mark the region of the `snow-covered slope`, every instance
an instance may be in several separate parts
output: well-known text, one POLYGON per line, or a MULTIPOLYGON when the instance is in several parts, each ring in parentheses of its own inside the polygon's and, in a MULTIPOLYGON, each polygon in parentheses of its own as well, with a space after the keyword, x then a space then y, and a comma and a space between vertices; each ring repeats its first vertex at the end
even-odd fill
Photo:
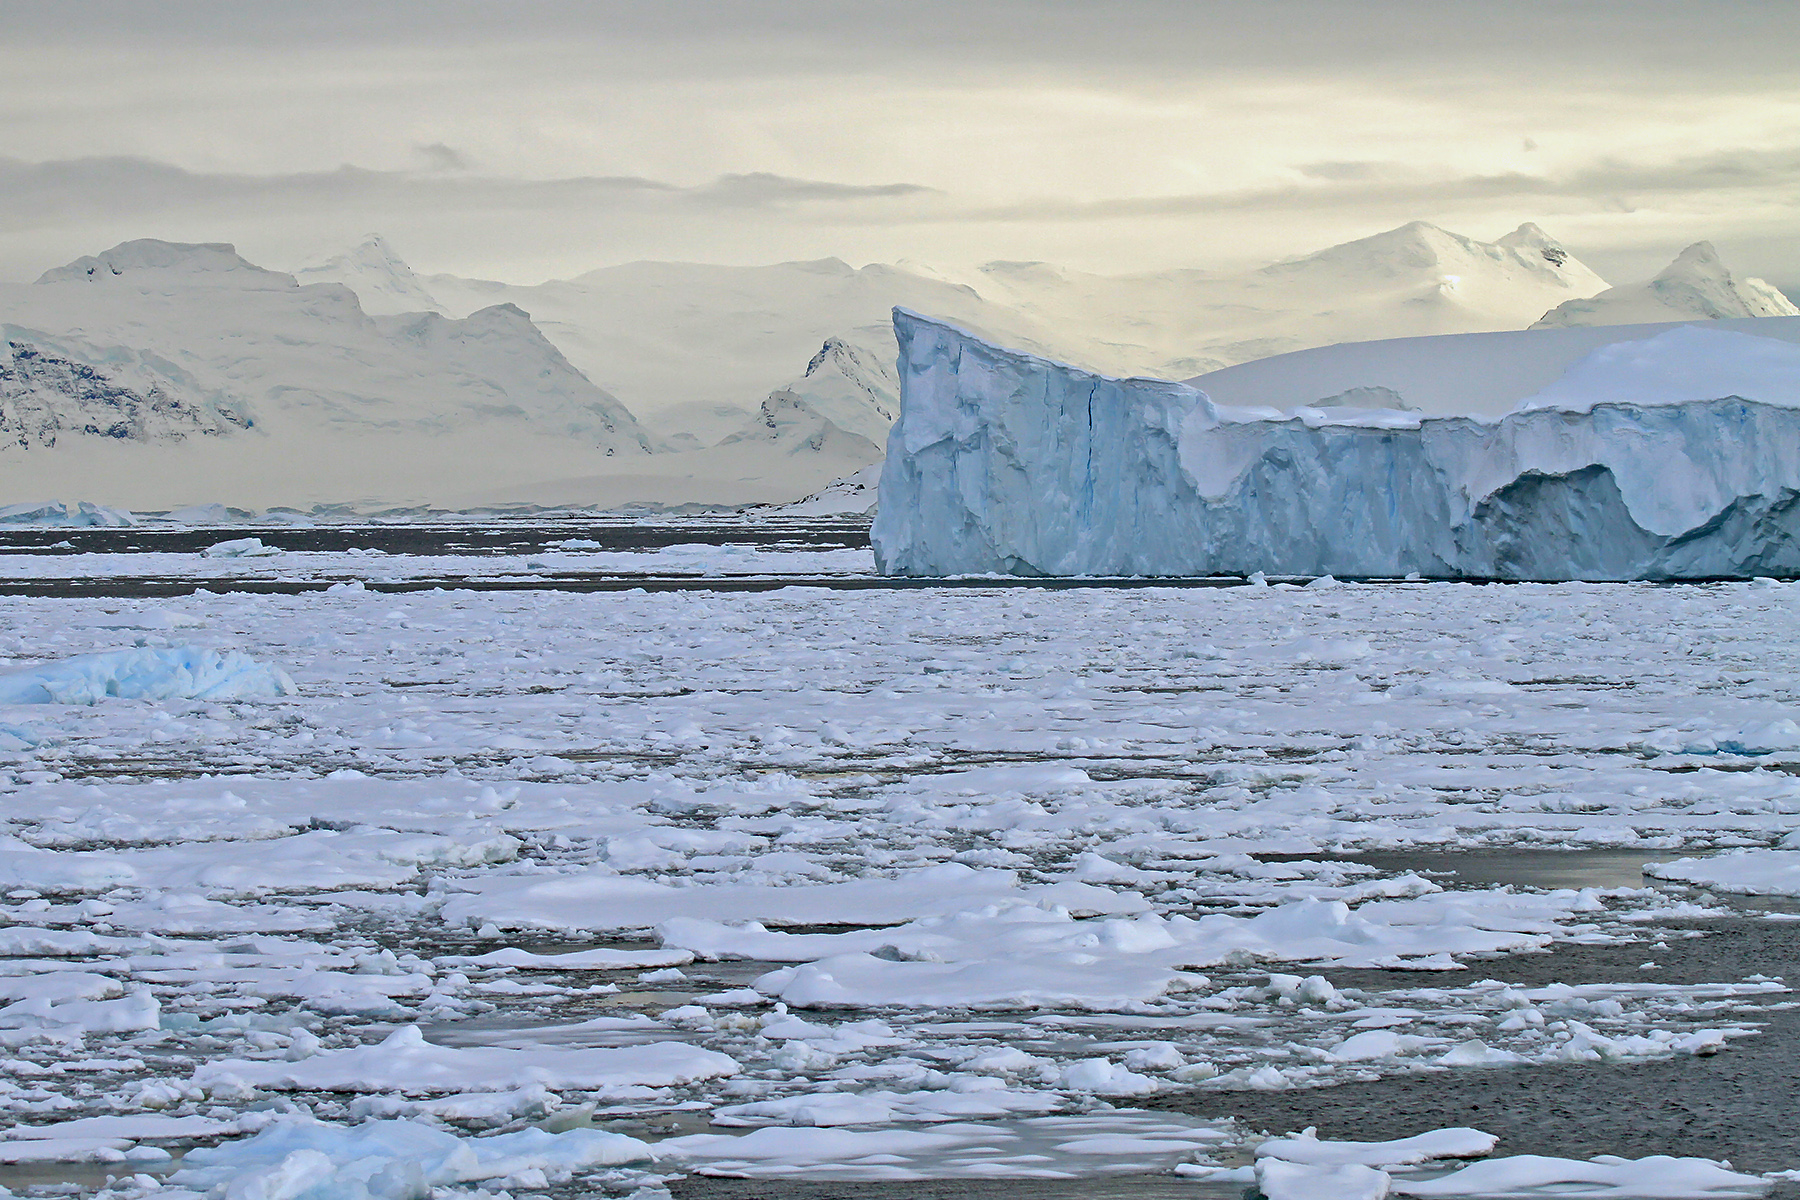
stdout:
MULTIPOLYGON (((337 284, 300 285, 292 276, 255 267, 224 245, 192 245, 137 241, 48 272, 34 285, 0 287, 0 318, 8 321, 16 374, 20 346, 89 366, 108 386, 132 392, 138 399, 111 401, 82 397, 78 404, 184 412, 216 434, 253 429, 272 437, 301 430, 407 429, 440 433, 498 422, 581 439, 598 454, 646 454, 652 441, 620 403, 577 372, 517 307, 489 307, 459 321, 432 314, 370 318, 349 289, 337 284)), ((156 439, 160 425, 134 432, 128 420, 119 432, 97 431, 100 436, 156 439)), ((35 392, 54 408, 56 387, 43 381, 35 392)), ((65 433, 82 428, 79 418, 68 418, 65 433)))
POLYGON ((892 354, 886 354, 887 346, 860 346, 840 338, 830 338, 812 358, 802 376, 782 389, 843 429, 878 445, 883 443, 899 411, 898 385, 892 354))
POLYGON ((10 325, 0 325, 5 357, 0 357, 0 450, 48 449, 69 438, 98 437, 145 443, 173 443, 194 436, 217 436, 248 428, 251 422, 229 400, 207 394, 187 378, 175 379, 171 365, 119 347, 98 352, 88 345, 67 346, 44 334, 10 325))
MULTIPOLYGON (((1640 325, 1574 326, 1360 342, 1307 349, 1218 370, 1187 380, 1221 404, 1291 410, 1298 407, 1403 407, 1432 414, 1500 415, 1555 382, 1575 363, 1599 348, 1617 343, 1640 342, 1678 325, 1664 323, 1640 325)), ((1800 343, 1800 317, 1769 317, 1718 321, 1714 327, 1761 338, 1800 343)))
POLYGON ((845 430, 818 411, 804 399, 783 390, 772 393, 749 422, 719 443, 718 450, 758 447, 788 456, 809 455, 831 460, 837 478, 880 460, 882 450, 877 443, 845 430))
POLYGON ((431 295, 409 266, 399 257, 379 234, 370 234, 359 244, 322 262, 296 270, 293 275, 299 283, 337 283, 348 287, 356 293, 364 311, 373 315, 391 315, 416 312, 445 312, 443 308, 431 295))
POLYGON ((998 337, 1048 351, 1050 330, 986 301, 969 288, 908 270, 876 264, 858 269, 836 259, 747 268, 675 263, 634 263, 590 272, 574 279, 527 287, 433 275, 423 282, 450 313, 508 300, 527 310, 570 360, 661 433, 712 433, 736 409, 735 426, 750 418, 769 394, 790 385, 828 339, 838 339, 877 359, 894 357, 888 311, 897 303, 940 310, 998 337))
POLYGON ((1635 375, 1621 376, 1617 346, 1583 362, 1562 391, 1496 421, 1387 412, 1280 414, 1222 407, 1188 384, 1114 379, 992 345, 943 323, 897 311, 903 405, 885 463, 873 541, 879 567, 892 574, 1150 575, 1281 574, 1582 579, 1688 578, 1800 573, 1800 406, 1800 350, 1777 340, 1757 348, 1761 372, 1794 385, 1782 404, 1733 398, 1727 379, 1703 383, 1708 367, 1744 354, 1746 335, 1711 329, 1667 329, 1638 348, 1635 375), (1620 403, 1616 397, 1671 380, 1656 403, 1620 403), (1705 398, 1681 401, 1697 385, 1705 398))
POLYGON ((1702 241, 1689 246, 1665 269, 1647 283, 1614 287, 1589 298, 1566 301, 1544 315, 1533 328, 1649 323, 1682 320, 1800 316, 1800 309, 1769 283, 1754 277, 1734 278, 1710 243, 1702 241))
POLYGON ((872 515, 877 507, 881 466, 879 462, 865 467, 850 475, 834 481, 818 492, 790 504, 770 507, 767 511, 770 515, 807 517, 872 515))
MULTIPOLYGON (((617 459, 646 459, 660 445, 615 398, 580 374, 519 308, 501 302, 455 320, 432 312, 370 317, 341 283, 309 284, 246 262, 229 246, 139 241, 49 271, 34 284, 0 286, 0 321, 8 345, 0 365, 0 451, 9 461, 0 478, 0 503, 42 500, 70 493, 136 509, 218 501, 249 507, 345 502, 385 505, 471 501, 557 479, 587 478, 617 459)), ((796 495, 829 479, 809 476, 791 483, 796 495)), ((746 500, 781 498, 751 487, 746 500)))
POLYGON ((1521 328, 1563 301, 1600 292, 1606 283, 1535 226, 1526 225, 1491 244, 1417 223, 1245 274, 1179 270, 1124 276, 1089 275, 1042 263, 997 262, 959 274, 908 263, 853 268, 835 258, 751 268, 648 262, 605 268, 572 279, 525 287, 440 275, 416 277, 383 246, 370 242, 338 258, 334 278, 382 303, 404 292, 454 315, 504 301, 527 310, 569 359, 660 433, 706 445, 753 416, 766 396, 787 387, 828 338, 854 350, 866 363, 887 364, 894 355, 889 310, 897 305, 935 313, 1009 345, 1119 373, 1175 377, 1308 346, 1394 336, 1521 328))
POLYGON ((1540 305, 1599 293, 1607 284, 1536 226, 1527 224, 1493 243, 1479 242, 1420 221, 1241 275, 1182 270, 1117 277, 1085 275, 1037 263, 989 263, 972 282, 986 297, 1030 315, 1052 329, 1083 328, 1107 348, 1103 354, 1078 353, 1073 345, 1057 344, 1059 354, 1109 371, 1174 378, 1301 348, 1375 338, 1522 328, 1540 315, 1540 305))

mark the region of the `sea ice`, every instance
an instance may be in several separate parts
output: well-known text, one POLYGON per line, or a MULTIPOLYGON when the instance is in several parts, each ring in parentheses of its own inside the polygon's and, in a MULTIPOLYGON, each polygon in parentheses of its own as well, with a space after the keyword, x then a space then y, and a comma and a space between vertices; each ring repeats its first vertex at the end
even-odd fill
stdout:
POLYGON ((1324 1165, 1302 1165, 1275 1158, 1258 1159, 1255 1170, 1257 1189, 1266 1200, 1348 1200, 1384 1200, 1390 1193, 1391 1180, 1385 1172, 1355 1163, 1324 1165))
POLYGON ((1727 1165, 1703 1159, 1654 1156, 1634 1160, 1602 1155, 1588 1161, 1529 1155, 1487 1159, 1445 1172, 1419 1176, 1416 1167, 1449 1159, 1484 1158, 1498 1142, 1493 1135, 1469 1128, 1451 1128, 1386 1142, 1325 1141, 1309 1130, 1263 1142, 1256 1149, 1256 1181, 1266 1200, 1378 1200, 1390 1195, 1488 1200, 1525 1200, 1532 1197, 1613 1197, 1619 1200, 1690 1200, 1761 1195, 1769 1189, 1767 1179, 1731 1171, 1727 1165))
POLYGON ((851 1180, 1020 1177, 1061 1178, 1090 1174, 1157 1171, 1221 1146, 1231 1136, 1228 1131, 1167 1115, 1120 1110, 1081 1116, 1026 1117, 1003 1121, 939 1124, 926 1129, 763 1128, 742 1135, 696 1134, 670 1138, 654 1145, 660 1157, 692 1163, 701 1173, 759 1178, 784 1177, 851 1180))
POLYGON ((142 648, 76 656, 59 662, 0 675, 0 704, 61 704, 92 705, 108 697, 151 700, 184 699, 225 701, 274 699, 292 694, 298 689, 283 669, 254 659, 240 651, 184 646, 167 648, 142 648))
POLYGON ((247 1086, 275 1090, 307 1090, 417 1094, 504 1090, 532 1084, 561 1089, 614 1089, 634 1087, 667 1087, 735 1074, 739 1065, 724 1054, 672 1041, 601 1049, 520 1050, 497 1047, 453 1047, 428 1044, 416 1026, 404 1026, 379 1043, 346 1050, 324 1052, 293 1062, 216 1061, 195 1073, 194 1082, 211 1090, 247 1086))
MULTIPOLYGON (((172 637, 196 622, 293 671, 302 690, 252 705, 204 700, 34 707, 30 740, 0 748, 1 1123, 47 1130, 34 1154, 150 1155, 184 1141, 62 1118, 270 1120, 307 1106, 320 1120, 512 1131, 526 1123, 719 1121, 659 1169, 849 1178, 1183 1170, 1250 1184, 1196 1158, 1255 1149, 1246 1133, 1105 1107, 1181 1090, 1298 1089, 1390 1073, 1559 1062, 1602 1073, 1615 1061, 1709 1053, 1757 1032, 1760 1008, 1792 999, 1772 980, 1671 984, 1633 966, 1666 950, 1630 951, 1625 981, 1515 988, 1488 980, 1481 956, 1659 937, 1665 920, 1713 912, 1638 877, 1637 862, 1738 846, 1786 856, 1800 793, 1779 754, 1729 760, 1681 746, 1790 721, 1800 587, 1340 585, 1327 588, 962 589, 566 594, 546 591, 193 595, 169 600, 15 598, 0 649, 16 666, 172 637), (1458 849, 1616 848, 1644 853, 1570 857, 1508 889, 1429 871, 1458 849), (1334 974, 1346 966, 1437 968, 1430 978, 1334 974), (1414 872, 1363 855, 1417 852, 1414 872)), ((265 1154, 236 1173, 276 1186, 290 1153, 335 1154, 324 1141, 265 1154)), ((581 1168, 581 1187, 630 1190, 626 1168, 581 1168)), ((1443 1170, 1357 1161, 1397 1185, 1443 1170)), ((299 577, 288 555, 243 569, 299 577)), ((183 554, 185 572, 237 563, 183 554)))
POLYGON ((777 887, 733 884, 676 888, 606 870, 554 876, 495 877, 483 883, 478 893, 450 898, 442 911, 447 922, 494 923, 504 928, 539 928, 580 930, 648 928, 680 917, 707 918, 723 915, 784 923, 897 924, 921 916, 953 913, 988 901, 1015 898, 1054 903, 1080 914, 1141 912, 1147 906, 1141 898, 1073 881, 1022 887, 1015 872, 947 863, 889 878, 866 878, 842 883, 777 887))
POLYGON ((1710 856, 1647 864, 1644 869, 1646 874, 1670 881, 1697 885, 1728 893, 1753 895, 1800 896, 1800 848, 1760 850, 1731 850, 1710 856))
POLYGON ((1565 1196, 1606 1200, 1701 1200, 1713 1197, 1745 1197, 1762 1195, 1770 1188, 1767 1179, 1730 1170, 1726 1165, 1706 1159, 1650 1156, 1634 1160, 1602 1155, 1588 1161, 1529 1155, 1520 1155, 1477 1162, 1434 1179, 1394 1179, 1390 1186, 1394 1195, 1433 1198, 1468 1198, 1472 1200, 1525 1200, 1529 1198, 1565 1196))
POLYGON ((278 1197, 328 1197, 337 1200, 411 1200, 435 1188, 464 1183, 515 1178, 525 1184, 534 1172, 539 1187, 583 1169, 651 1161, 655 1151, 642 1140, 586 1128, 553 1133, 534 1128, 485 1137, 465 1137, 419 1122, 400 1120, 373 1121, 350 1127, 307 1120, 286 1119, 245 1140, 189 1151, 170 1182, 179 1186, 244 1200, 274 1200, 278 1197))
POLYGON ((1435 1130, 1406 1138, 1377 1142, 1320 1140, 1312 1129, 1262 1142, 1256 1149, 1257 1158, 1273 1157, 1290 1163, 1320 1165, 1358 1164, 1375 1167, 1389 1167, 1416 1164, 1440 1159, 1479 1158, 1491 1153, 1499 1141, 1494 1135, 1470 1128, 1458 1127, 1435 1130))

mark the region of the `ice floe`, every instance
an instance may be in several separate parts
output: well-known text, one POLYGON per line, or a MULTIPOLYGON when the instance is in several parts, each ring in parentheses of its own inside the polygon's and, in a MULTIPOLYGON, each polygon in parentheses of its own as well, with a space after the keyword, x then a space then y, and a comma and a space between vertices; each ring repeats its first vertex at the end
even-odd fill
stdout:
POLYGON ((429 1044, 416 1026, 405 1026, 375 1045, 321 1053, 293 1062, 259 1062, 227 1059, 207 1064, 196 1073, 193 1082, 208 1089, 225 1091, 245 1087, 292 1091, 389 1092, 409 1095, 510 1089, 532 1084, 561 1089, 603 1090, 636 1087, 665 1087, 736 1074, 740 1066, 724 1054, 676 1042, 658 1042, 614 1048, 537 1051, 490 1047, 453 1047, 429 1044))
POLYGON ((248 1139, 190 1151, 170 1182, 192 1193, 272 1200, 277 1197, 319 1196, 357 1200, 407 1200, 435 1188, 484 1181, 539 1188, 584 1169, 650 1161, 654 1151, 644 1142, 624 1135, 585 1128, 553 1133, 533 1128, 481 1138, 464 1137, 415 1121, 387 1120, 346 1127, 319 1122, 290 1120, 279 1122, 248 1139))
POLYGON ((66 660, 0 676, 0 704, 60 704, 91 705, 107 698, 155 700, 269 700, 295 693, 295 683, 281 668, 260 662, 239 651, 185 646, 168 648, 143 648, 77 656, 66 660))
POLYGON ((1722 892, 1749 895, 1800 896, 1800 849, 1771 849, 1767 850, 1734 850, 1704 857, 1649 864, 1645 867, 1646 874, 1665 880, 1702 886, 1722 892))

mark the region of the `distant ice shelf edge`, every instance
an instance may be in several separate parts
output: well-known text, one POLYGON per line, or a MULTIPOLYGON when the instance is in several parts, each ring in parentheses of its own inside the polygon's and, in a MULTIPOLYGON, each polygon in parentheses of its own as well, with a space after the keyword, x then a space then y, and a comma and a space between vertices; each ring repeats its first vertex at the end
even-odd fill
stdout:
POLYGON ((1138 378, 1115 379, 1002 347, 916 313, 896 308, 902 410, 888 442, 872 539, 877 567, 883 574, 922 577, 991 573, 1041 577, 1269 575, 1622 581, 1800 575, 1800 409, 1733 397, 1675 404, 1617 403, 1524 409, 1497 419, 1301 409, 1295 415, 1219 406, 1191 385, 1138 378))

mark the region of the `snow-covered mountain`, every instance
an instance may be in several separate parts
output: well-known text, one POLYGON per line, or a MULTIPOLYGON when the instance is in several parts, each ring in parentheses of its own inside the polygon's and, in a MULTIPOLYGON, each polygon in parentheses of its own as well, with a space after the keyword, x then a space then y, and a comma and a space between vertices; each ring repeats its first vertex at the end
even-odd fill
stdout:
POLYGON ((301 283, 336 283, 348 287, 356 293, 365 312, 375 315, 445 311, 430 294, 409 266, 399 257, 379 234, 370 234, 358 245, 313 265, 300 268, 292 274, 301 283))
POLYGON ((1733 277, 1710 242, 1701 241, 1685 248, 1670 266, 1646 283, 1614 287, 1589 298, 1566 301, 1544 315, 1533 327, 1547 328, 1591 325, 1615 325, 1698 319, 1712 320, 1800 315, 1800 309, 1776 288, 1757 277, 1733 277))
MULTIPOLYGON (((995 263, 958 273, 908 263, 854 267, 835 259, 746 267, 636 262, 530 287, 415 272, 378 236, 293 275, 254 266, 225 244, 128 243, 48 272, 34 285, 1 285, 0 453, 10 452, 0 500, 43 500, 88 477, 83 496, 140 509, 219 501, 246 507, 317 502, 476 504, 760 503, 789 501, 878 460, 899 404, 891 310, 897 305, 942 316, 982 338, 1111 373, 1179 377, 1277 355, 1202 383, 1256 394, 1239 402, 1363 406, 1450 403, 1419 380, 1444 376, 1442 366, 1373 370, 1354 348, 1323 350, 1325 368, 1296 368, 1288 351, 1382 338, 1520 329, 1541 315, 1606 291, 1605 282, 1532 224, 1489 243, 1418 223, 1245 273, 1175 270, 1126 276, 1089 275, 1041 263, 995 263)), ((1500 356, 1488 370, 1498 378, 1533 374, 1500 356)))
POLYGON ((792 397, 844 430, 881 446, 899 410, 899 385, 892 358, 882 353, 885 347, 873 348, 855 345, 841 338, 829 338, 810 360, 802 376, 774 394, 792 397))
POLYGON ((1309 346, 1384 337, 1523 327, 1563 301, 1600 292, 1606 283, 1535 226, 1526 225, 1491 244, 1417 223, 1248 273, 1177 270, 1125 276, 1090 275, 1042 263, 995 262, 960 274, 908 263, 854 267, 835 259, 748 268, 675 263, 633 263, 530 287, 440 275, 416 276, 385 247, 369 243, 341 257, 336 280, 386 297, 417 285, 432 305, 454 315, 506 300, 528 311, 568 358, 661 434, 708 445, 758 413, 765 397, 793 386, 798 369, 830 338, 887 372, 895 354, 889 315, 895 305, 932 313, 1007 344, 1113 373, 1174 377, 1309 346))
POLYGON ((9 325, 0 325, 0 336, 5 342, 5 357, 0 358, 0 450, 50 449, 68 438, 99 437, 153 444, 179 442, 191 436, 218 436, 249 427, 250 421, 225 402, 200 400, 189 387, 173 391, 165 386, 166 372, 127 361, 114 361, 98 367, 89 359, 108 356, 77 351, 77 356, 43 335, 9 325))
POLYGON ((836 259, 753 267, 647 262, 605 268, 568 280, 527 287, 439 275, 421 277, 433 297, 451 314, 506 300, 532 312, 539 325, 577 367, 621 398, 649 427, 667 436, 689 431, 705 443, 749 420, 768 395, 791 384, 824 342, 835 337, 890 363, 894 357, 890 309, 899 303, 952 314, 974 327, 1001 332, 1016 344, 1090 354, 1098 350, 1077 326, 1053 342, 1051 329, 984 299, 971 288, 904 268, 875 264, 858 269, 836 259))
POLYGON ((834 478, 844 477, 881 460, 888 431, 899 413, 898 382, 892 370, 872 352, 833 337, 812 357, 803 376, 769 394, 752 418, 718 443, 719 450, 757 447, 786 455, 833 461, 834 478))
MULTIPOLYGON (((138 241, 48 271, 33 285, 0 287, 0 310, 18 374, 22 346, 46 355, 84 364, 121 395, 114 406, 224 415, 209 430, 222 435, 253 428, 270 437, 298 429, 451 431, 500 421, 582 441, 599 454, 646 454, 654 441, 619 402, 579 373, 517 307, 501 304, 456 321, 433 313, 371 318, 351 290, 335 283, 300 285, 293 276, 256 267, 227 246, 138 241)), ((40 369, 37 393, 48 404, 56 390, 40 369)), ((108 404, 91 388, 81 403, 108 404)))
POLYGON ((1112 348, 1114 362, 1075 356, 1069 360, 1116 372, 1174 378, 1307 347, 1378 338, 1521 328, 1539 316, 1538 305, 1597 294, 1606 282, 1535 225, 1527 224, 1490 244, 1419 222, 1415 223, 1246 273, 1229 274, 1184 270, 1115 277, 1077 274, 1038 263, 992 263, 980 269, 978 287, 986 297, 1018 309, 1055 329, 1073 326, 1092 330, 1112 348))
POLYGON ((601 472, 609 461, 647 459, 663 445, 618 401, 576 369, 517 306, 496 303, 457 319, 430 312, 371 317, 351 289, 337 283, 304 283, 245 261, 230 245, 137 241, 48 271, 33 285, 0 285, 0 321, 7 344, 0 358, 0 502, 41 500, 77 489, 82 497, 129 507, 156 508, 219 501, 250 507, 344 501, 375 505, 431 503, 601 472))

